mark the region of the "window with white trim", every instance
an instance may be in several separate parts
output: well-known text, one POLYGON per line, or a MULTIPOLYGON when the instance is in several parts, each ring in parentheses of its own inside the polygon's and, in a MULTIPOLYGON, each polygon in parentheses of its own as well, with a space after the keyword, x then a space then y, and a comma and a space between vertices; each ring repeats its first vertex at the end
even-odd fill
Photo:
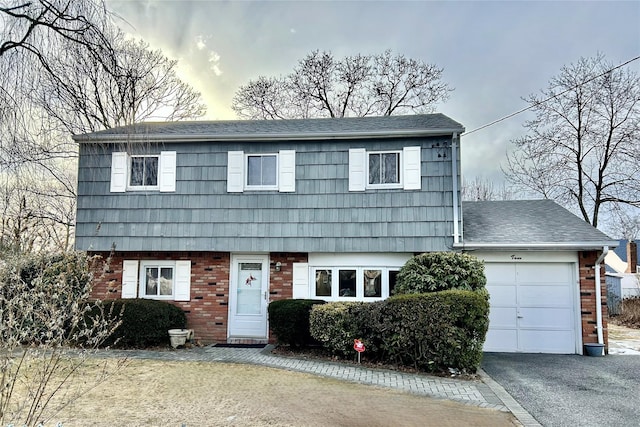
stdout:
POLYGON ((276 153, 246 153, 242 151, 228 151, 227 174, 227 192, 235 192, 271 190, 282 192, 295 192, 295 150, 281 150, 276 153))
POLYGON ((176 170, 176 151, 163 151, 158 154, 134 155, 124 152, 113 152, 112 157, 110 191, 115 192, 139 191, 144 190, 166 192, 175 192, 176 170))
POLYGON ((396 284, 396 278, 400 267, 313 267, 312 276, 311 297, 328 300, 348 300, 369 301, 387 298, 391 295, 396 284))
POLYGON ((141 298, 180 301, 190 301, 191 261, 187 260, 123 260, 122 289, 122 298, 141 298))
POLYGON ((401 159, 401 151, 392 151, 390 152, 367 152, 368 160, 368 187, 401 187, 401 176, 400 171, 401 159))
POLYGON ((357 148, 349 149, 349 191, 365 191, 369 189, 401 188, 405 190, 421 190, 421 146, 405 147, 401 150, 389 151, 367 151, 363 148, 357 148))
POLYGON ((261 189, 270 190, 278 188, 277 174, 278 158, 276 154, 246 154, 246 171, 247 169, 245 188, 248 189, 261 189))

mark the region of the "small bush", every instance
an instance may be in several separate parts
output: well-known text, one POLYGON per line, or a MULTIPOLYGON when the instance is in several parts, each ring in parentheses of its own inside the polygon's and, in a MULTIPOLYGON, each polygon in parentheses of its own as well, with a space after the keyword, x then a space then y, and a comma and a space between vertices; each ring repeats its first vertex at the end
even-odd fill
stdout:
POLYGON ((120 299, 103 302, 105 312, 111 312, 117 315, 122 313, 121 324, 104 344, 127 348, 142 348, 169 343, 168 329, 186 329, 186 315, 182 309, 167 302, 147 299, 120 299))
POLYGON ((312 306, 326 303, 321 300, 299 299, 285 299, 271 302, 268 307, 269 320, 270 328, 275 335, 279 344, 288 345, 292 347, 305 347, 312 344, 317 344, 310 335, 309 322, 309 317, 312 306))
POLYGON ((401 268, 398 274, 394 294, 410 294, 434 292, 452 289, 457 289, 474 291, 484 288, 486 281, 483 262, 471 255, 452 252, 434 252, 419 255, 412 258, 401 268))
POLYGON ((619 323, 625 326, 633 328, 640 328, 640 297, 635 297, 622 300, 620 313, 616 318, 619 323))
POLYGON ((355 302, 334 302, 323 305, 314 306, 311 311, 310 318, 310 328, 311 336, 320 342, 327 349, 333 354, 342 357, 348 357, 354 354, 353 346, 354 339, 362 339, 362 317, 360 314, 361 308, 366 304, 371 304, 373 303, 355 302))

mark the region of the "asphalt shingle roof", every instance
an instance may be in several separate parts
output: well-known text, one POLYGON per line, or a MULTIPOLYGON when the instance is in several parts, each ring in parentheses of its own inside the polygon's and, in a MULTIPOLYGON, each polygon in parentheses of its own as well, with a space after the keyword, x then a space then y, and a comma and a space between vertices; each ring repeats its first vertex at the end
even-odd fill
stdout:
POLYGON ((462 203, 463 212, 464 240, 464 245, 491 246, 503 245, 507 246, 536 247, 546 246, 550 248, 571 246, 582 247, 615 246, 617 242, 572 213, 551 200, 517 200, 513 201, 468 201, 462 203))
POLYGON ((250 139, 312 137, 324 138, 331 137, 352 137, 391 134, 396 137, 398 133, 439 133, 464 132, 464 126, 441 113, 431 114, 396 116, 339 118, 272 120, 199 121, 167 122, 149 122, 103 130, 73 137, 76 141, 85 142, 122 139, 125 135, 129 137, 134 136, 163 139, 190 139, 196 137, 220 140, 227 139, 250 139))

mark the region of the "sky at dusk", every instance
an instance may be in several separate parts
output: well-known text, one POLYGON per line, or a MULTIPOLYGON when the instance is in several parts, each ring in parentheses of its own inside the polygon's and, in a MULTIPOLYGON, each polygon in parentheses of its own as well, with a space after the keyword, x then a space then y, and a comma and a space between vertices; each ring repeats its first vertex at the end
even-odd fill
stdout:
MULTIPOLYGON (((521 98, 547 87, 549 79, 559 73, 562 66, 602 52, 609 62, 617 65, 640 55, 640 1, 495 1, 350 1, 233 1, 107 0, 108 7, 121 18, 120 24, 124 31, 145 40, 155 49, 160 49, 170 58, 179 60, 181 77, 201 93, 209 109, 205 119, 218 120, 237 119, 230 107, 233 96, 239 86, 261 75, 274 76, 288 74, 302 57, 315 49, 331 51, 336 58, 358 54, 376 54, 388 50, 444 68, 443 80, 455 89, 448 101, 436 109, 463 124, 468 132, 528 106, 521 98)), ((523 134, 522 123, 533 116, 524 113, 461 138, 463 174, 466 179, 485 178, 499 183, 503 180, 501 169, 511 140, 523 134)), ((627 66, 640 74, 640 59, 627 66)))

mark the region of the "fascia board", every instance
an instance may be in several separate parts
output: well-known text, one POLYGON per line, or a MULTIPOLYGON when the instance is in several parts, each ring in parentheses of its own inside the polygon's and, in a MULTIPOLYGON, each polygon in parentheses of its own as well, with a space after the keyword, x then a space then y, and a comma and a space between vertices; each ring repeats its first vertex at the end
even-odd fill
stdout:
POLYGON ((362 139, 373 138, 387 138, 433 136, 449 135, 456 133, 464 132, 464 128, 456 128, 454 129, 431 129, 361 132, 347 132, 343 133, 337 132, 315 133, 259 134, 226 134, 222 135, 210 134, 176 134, 166 135, 149 133, 131 134, 114 134, 100 135, 90 134, 76 135, 72 137, 74 141, 84 143, 113 142, 203 142, 230 141, 254 141, 258 142, 275 141, 304 140, 362 139))
POLYGON ((601 249, 605 246, 613 247, 617 247, 619 243, 618 241, 602 241, 600 242, 572 242, 554 243, 550 242, 534 243, 487 243, 479 242, 454 244, 453 247, 457 249, 470 250, 483 249, 496 250, 505 249, 512 250, 516 249, 521 250, 555 250, 559 249, 566 250, 582 250, 601 249))

